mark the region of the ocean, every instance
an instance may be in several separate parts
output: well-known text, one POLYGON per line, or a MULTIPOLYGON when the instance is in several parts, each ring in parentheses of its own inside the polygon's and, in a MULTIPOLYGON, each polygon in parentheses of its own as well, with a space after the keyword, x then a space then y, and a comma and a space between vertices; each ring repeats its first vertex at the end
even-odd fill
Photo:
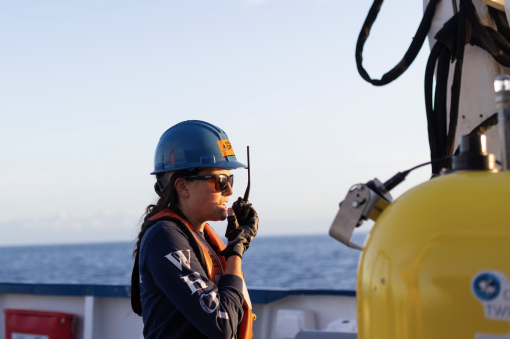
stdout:
MULTIPOLYGON (((276 236, 256 237, 242 259, 246 282, 249 288, 316 289, 339 289, 354 290, 356 286, 356 274, 360 251, 348 248, 326 235, 308 235, 304 236, 276 236)), ((0 247, 0 282, 27 283, 99 284, 130 285, 133 262, 132 255, 134 243, 130 242, 112 243, 4 247, 0 247)), ((359 234, 353 236, 354 242, 362 245, 367 234, 359 234)))

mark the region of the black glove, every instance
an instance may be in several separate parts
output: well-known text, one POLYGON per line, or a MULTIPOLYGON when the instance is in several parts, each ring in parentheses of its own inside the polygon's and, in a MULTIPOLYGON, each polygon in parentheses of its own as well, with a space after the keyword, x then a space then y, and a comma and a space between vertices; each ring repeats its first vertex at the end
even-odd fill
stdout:
POLYGON ((227 258, 233 255, 237 255, 242 258, 243 253, 248 249, 251 243, 252 239, 256 236, 258 228, 258 216, 251 203, 243 201, 240 197, 233 205, 234 215, 227 216, 228 222, 225 235, 228 240, 227 246, 220 254, 227 258))

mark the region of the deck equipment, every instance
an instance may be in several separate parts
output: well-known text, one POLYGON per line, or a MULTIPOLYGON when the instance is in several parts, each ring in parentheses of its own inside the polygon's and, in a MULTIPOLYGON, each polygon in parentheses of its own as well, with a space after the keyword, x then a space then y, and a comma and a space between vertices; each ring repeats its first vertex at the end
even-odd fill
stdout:
POLYGON ((476 0, 459 0, 459 6, 456 0, 424 0, 425 9, 423 18, 408 50, 400 62, 380 79, 372 79, 362 65, 363 55, 363 48, 384 0, 375 0, 361 29, 356 46, 356 62, 359 73, 364 80, 376 86, 383 86, 395 80, 406 71, 418 54, 428 35, 431 51, 425 71, 425 96, 429 143, 432 160, 442 158, 446 160, 432 164, 432 174, 439 174, 440 169, 451 165, 450 157, 458 151, 461 135, 470 134, 487 134, 489 140, 488 151, 499 156, 500 152, 496 129, 491 129, 497 122, 497 116, 494 112, 493 97, 489 90, 495 77, 505 72, 502 66, 510 67, 510 29, 506 15, 500 10, 502 1, 485 0, 490 6, 476 0), (434 88, 434 75, 436 79, 434 88))
POLYGON ((349 191, 331 228, 330 234, 348 246, 361 249, 361 247, 350 242, 350 232, 365 219, 374 219, 375 224, 363 247, 359 265, 357 286, 358 322, 358 339, 466 338, 487 339, 510 337, 510 266, 507 261, 510 256, 510 231, 507 213, 510 199, 510 76, 500 76, 495 80, 496 100, 500 124, 499 129, 503 159, 501 171, 497 170, 495 156, 487 152, 485 136, 469 134, 462 137, 459 152, 451 158, 451 169, 442 170, 440 175, 410 190, 393 202, 388 192, 406 176, 404 171, 383 184, 376 179, 365 184, 356 185, 349 191))

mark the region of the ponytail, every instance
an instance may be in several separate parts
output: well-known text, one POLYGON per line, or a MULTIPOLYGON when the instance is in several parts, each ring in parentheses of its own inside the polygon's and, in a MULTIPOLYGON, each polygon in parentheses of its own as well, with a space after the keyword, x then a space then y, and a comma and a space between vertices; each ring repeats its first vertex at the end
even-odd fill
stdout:
MULTIPOLYGON (((150 218, 159 213, 169 206, 175 206, 178 202, 178 195, 176 190, 174 186, 176 180, 181 177, 186 176, 197 175, 200 170, 198 168, 191 171, 189 170, 180 170, 175 172, 172 176, 169 183, 166 188, 158 192, 159 198, 156 204, 151 204, 147 206, 145 212, 141 218, 142 221, 140 231, 137 238, 136 246, 133 252, 133 257, 137 258, 142 239, 145 233, 150 227, 151 225, 147 223, 150 218)), ((158 173, 155 177, 159 180, 165 173, 158 173)))

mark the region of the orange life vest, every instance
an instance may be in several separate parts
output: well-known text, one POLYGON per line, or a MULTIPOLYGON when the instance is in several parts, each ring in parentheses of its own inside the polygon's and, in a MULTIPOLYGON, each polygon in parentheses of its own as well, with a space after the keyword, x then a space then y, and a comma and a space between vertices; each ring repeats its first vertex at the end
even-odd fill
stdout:
MULTIPOLYGON (((227 247, 209 224, 205 224, 204 232, 209 238, 213 246, 217 248, 218 252, 214 251, 197 229, 186 220, 180 217, 179 215, 168 209, 166 209, 161 212, 148 219, 152 221, 160 218, 169 217, 177 219, 183 223, 191 232, 203 252, 206 264, 209 281, 216 282, 216 276, 222 275, 226 266, 226 259, 218 253, 227 247)), ((253 321, 255 317, 252 311, 252 306, 244 280, 243 282, 243 294, 244 298, 243 305, 244 315, 238 327, 237 334, 237 339, 253 339, 253 321)))

